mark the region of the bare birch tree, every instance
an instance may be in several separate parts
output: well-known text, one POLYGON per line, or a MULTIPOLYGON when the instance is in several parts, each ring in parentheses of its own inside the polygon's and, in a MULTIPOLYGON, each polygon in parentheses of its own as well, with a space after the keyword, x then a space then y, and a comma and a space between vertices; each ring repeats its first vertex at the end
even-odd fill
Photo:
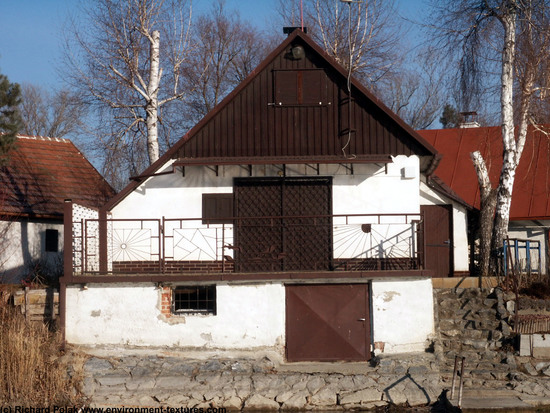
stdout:
MULTIPOLYGON (((449 0, 437 3, 437 18, 441 25, 447 45, 454 47, 458 44, 463 52, 460 56, 463 77, 474 78, 483 68, 500 66, 500 75, 494 75, 495 85, 499 87, 502 143, 503 143, 503 162, 498 184, 493 188, 489 179, 487 165, 480 152, 476 152, 472 155, 484 201, 482 215, 491 222, 481 222, 481 232, 482 244, 487 245, 487 238, 491 238, 491 249, 494 253, 502 247, 504 239, 507 235, 515 175, 528 135, 528 126, 531 121, 531 105, 535 98, 544 96, 547 90, 548 82, 547 74, 540 70, 546 67, 549 58, 550 36, 549 2, 545 0, 486 0, 482 2, 475 0, 449 0), (496 192, 496 199, 494 203, 489 200, 492 191, 496 192), (468 65, 463 62, 474 62, 468 65)), ((482 275, 487 275, 489 258, 485 256, 482 260, 482 275)), ((486 73, 491 74, 491 69, 486 69, 486 73)))
MULTIPOLYGON (((320 44, 329 55, 363 81, 369 87, 389 75, 400 61, 399 47, 400 29, 393 0, 372 0, 364 2, 356 2, 347 5, 335 0, 303 0, 303 6, 304 26, 308 27, 308 32, 316 42, 320 44)), ((299 26, 301 13, 299 1, 279 1, 279 12, 285 22, 299 26)))
POLYGON ((30 84, 23 84, 21 87, 21 102, 20 109, 22 121, 21 133, 29 135, 34 135, 60 138, 71 134, 73 138, 81 133, 83 126, 83 120, 85 116, 85 107, 79 98, 68 90, 62 90, 51 92, 38 86, 30 84))
POLYGON ((188 101, 193 116, 192 120, 196 122, 210 111, 256 67, 267 54, 270 44, 266 37, 254 26, 242 20, 236 11, 227 11, 224 0, 215 1, 210 10, 196 19, 193 28, 193 42, 199 52, 192 54, 184 72, 191 91, 188 101))
POLYGON ((85 10, 86 22, 74 21, 66 37, 66 62, 69 70, 67 76, 72 86, 79 90, 83 97, 101 113, 101 121, 112 119, 108 124, 110 139, 104 145, 110 147, 126 146, 133 138, 138 137, 146 141, 148 164, 158 160, 161 150, 159 143, 159 124, 167 126, 168 120, 162 117, 162 109, 182 100, 186 94, 181 77, 182 68, 191 50, 190 37, 192 9, 186 0, 99 0, 89 4, 85 10))
POLYGON ((436 113, 441 109, 443 72, 442 68, 437 66, 428 50, 424 50, 420 53, 407 51, 403 27, 408 24, 399 17, 393 1, 370 0, 345 4, 339 0, 303 0, 303 11, 298 0, 279 0, 279 13, 286 24, 300 27, 302 23, 301 16, 310 36, 323 47, 325 51, 376 94, 389 107, 414 128, 418 129, 427 128, 437 117, 436 113))
POLYGON ((443 95, 444 72, 437 61, 433 59, 434 54, 432 49, 428 48, 415 56, 411 55, 410 60, 398 66, 395 73, 390 76, 379 86, 374 87, 375 92, 387 105, 393 111, 415 130, 426 129, 436 120, 438 114, 442 107, 443 95))

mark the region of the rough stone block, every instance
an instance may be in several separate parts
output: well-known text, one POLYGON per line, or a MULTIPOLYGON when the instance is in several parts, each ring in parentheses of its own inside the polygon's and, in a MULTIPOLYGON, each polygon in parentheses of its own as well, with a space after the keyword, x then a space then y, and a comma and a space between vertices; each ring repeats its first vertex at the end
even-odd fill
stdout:
POLYGON ((376 389, 371 388, 369 389, 365 389, 353 392, 345 393, 340 394, 340 405, 353 404, 359 404, 367 402, 378 401, 382 400, 382 392, 376 389))
POLYGON ((310 404, 316 406, 335 406, 337 403, 337 395, 335 389, 329 387, 325 387, 320 390, 312 396, 310 398, 310 404))
POLYGON ((416 383, 408 382, 404 392, 404 396, 406 397, 409 406, 414 406, 425 405, 430 402, 430 398, 428 393, 423 387, 419 386, 416 383))
POLYGON ((306 396, 302 393, 297 393, 282 404, 281 408, 284 410, 302 410, 306 408, 307 404, 307 400, 306 396))
POLYGON ((113 368, 112 364, 108 361, 104 359, 101 359, 96 357, 92 357, 85 362, 84 367, 85 371, 93 372, 95 373, 103 371, 109 371, 113 368))
POLYGON ((354 390, 358 389, 362 389, 370 387, 375 387, 376 383, 374 379, 370 377, 363 375, 357 375, 353 377, 353 382, 354 386, 352 387, 341 386, 341 388, 348 389, 354 389, 354 390))
POLYGON ((242 401, 239 397, 235 396, 233 396, 228 399, 223 401, 220 405, 230 411, 240 411, 242 407, 242 401))
POLYGON ((272 399, 269 399, 263 396, 258 394, 253 394, 250 398, 246 400, 244 406, 244 410, 278 410, 280 407, 279 403, 272 399))
POLYGON ((407 402, 407 398, 404 392, 404 386, 397 386, 388 389, 384 391, 383 398, 383 400, 386 400, 394 404, 398 405, 402 405, 406 403, 407 402))
POLYGON ((155 379, 151 377, 141 377, 139 378, 132 378, 127 380, 126 383, 126 388, 131 391, 138 390, 142 390, 151 389, 155 387, 156 383, 155 379))
MULTIPOLYGON (((189 403, 190 398, 184 395, 171 393, 163 400, 162 399, 163 404, 176 407, 177 406, 185 406, 189 403)), ((158 399, 158 395, 154 396, 158 399)))
POLYGON ((540 371, 550 366, 550 362, 539 362, 535 365, 535 369, 538 371, 540 371))
POLYGON ((189 390, 190 386, 188 386, 191 382, 189 378, 180 376, 161 376, 156 379, 156 386, 160 388, 167 389, 181 389, 185 388, 189 390))
POLYGON ((538 371, 530 364, 532 363, 524 363, 523 366, 527 373, 533 376, 537 376, 538 375, 538 371))
POLYGON ((96 378, 97 382, 102 386, 117 386, 125 384, 128 379, 129 378, 127 376, 111 375, 108 376, 100 376, 96 378))
POLYGON ((324 379, 320 377, 315 377, 313 378, 307 382, 306 387, 310 392, 312 394, 314 394, 326 384, 324 379))

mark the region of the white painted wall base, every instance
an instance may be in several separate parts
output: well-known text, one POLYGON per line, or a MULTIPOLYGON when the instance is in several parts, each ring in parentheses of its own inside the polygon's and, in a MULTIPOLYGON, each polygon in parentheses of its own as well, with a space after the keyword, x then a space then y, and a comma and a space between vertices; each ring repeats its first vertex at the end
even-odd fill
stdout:
POLYGON ((375 354, 384 353, 399 353, 421 351, 426 350, 427 340, 433 336, 434 330, 434 313, 432 279, 405 280, 372 281, 373 339, 375 347, 375 354))
MULTIPOLYGON (((210 350, 214 349, 235 350, 268 348, 284 355, 285 335, 285 288, 283 283, 233 285, 222 284, 217 286, 217 315, 190 315, 165 317, 161 312, 161 289, 149 284, 89 284, 85 290, 78 285, 67 287, 66 312, 66 338, 69 343, 91 346, 99 345, 171 347, 210 350)), ((373 342, 384 344, 384 353, 395 353, 423 351, 434 330, 432 283, 430 279, 372 280, 372 320, 373 342)))
POLYGON ((160 298, 161 290, 152 285, 110 284, 112 285, 89 285, 87 291, 76 287, 67 288, 66 335, 67 341, 74 344, 89 345, 164 346, 183 348, 226 349, 240 349, 270 347, 282 348, 284 341, 284 288, 282 284, 246 285, 217 285, 217 315, 192 315, 165 317, 160 314, 160 298))

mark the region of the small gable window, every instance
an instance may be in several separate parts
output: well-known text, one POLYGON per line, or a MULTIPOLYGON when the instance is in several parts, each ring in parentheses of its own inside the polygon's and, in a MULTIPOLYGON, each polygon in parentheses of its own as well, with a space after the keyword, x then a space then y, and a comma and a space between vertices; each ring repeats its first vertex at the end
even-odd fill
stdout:
POLYGON ((55 229, 46 229, 45 234, 45 251, 48 252, 59 252, 59 231, 55 229))
POLYGON ((231 217, 233 217, 233 193, 205 193, 202 197, 202 214, 203 224, 223 224, 232 223, 231 217))
POLYGON ((318 69, 310 69, 308 70, 280 70, 274 71, 274 95, 275 106, 294 106, 298 105, 311 106, 322 106, 327 104, 327 80, 324 70, 318 69))

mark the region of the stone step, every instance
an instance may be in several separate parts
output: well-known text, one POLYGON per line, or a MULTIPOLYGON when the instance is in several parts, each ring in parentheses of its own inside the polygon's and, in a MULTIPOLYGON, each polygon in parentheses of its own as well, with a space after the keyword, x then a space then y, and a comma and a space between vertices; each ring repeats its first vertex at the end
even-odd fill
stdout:
POLYGON ((483 307, 489 309, 496 308, 499 300, 495 299, 481 297, 477 298, 467 298, 465 299, 448 297, 438 301, 439 308, 446 309, 469 309, 483 307))
POLYGON ((449 338, 454 340, 471 339, 482 339, 489 340, 491 339, 498 340, 502 337, 502 333, 491 329, 470 329, 466 330, 454 329, 449 330, 441 330, 440 332, 442 339, 449 338))
POLYGON ((453 339, 441 339, 441 344, 444 352, 450 351, 461 352, 470 352, 488 350, 497 350, 502 347, 502 343, 499 341, 475 340, 469 339, 459 339, 455 338, 453 339))

